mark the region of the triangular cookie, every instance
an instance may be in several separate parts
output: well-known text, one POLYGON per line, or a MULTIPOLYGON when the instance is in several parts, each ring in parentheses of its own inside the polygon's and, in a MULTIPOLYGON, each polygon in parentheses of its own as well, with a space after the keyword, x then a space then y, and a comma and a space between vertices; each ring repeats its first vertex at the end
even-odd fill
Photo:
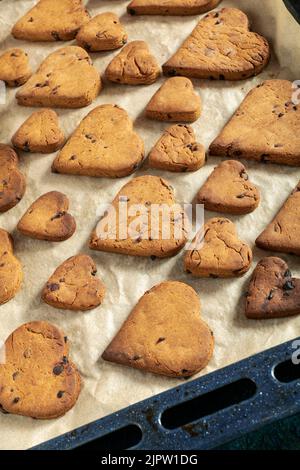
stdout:
POLYGON ((52 191, 41 196, 34 202, 31 205, 18 223, 17 228, 20 232, 29 237, 36 239, 52 241, 58 242, 63 241, 71 237, 75 231, 76 227, 75 219, 67 212, 69 207, 69 201, 66 195, 57 191, 52 191))
POLYGON ((196 93, 190 80, 184 77, 173 77, 164 82, 163 84, 151 99, 146 108, 146 116, 149 118, 162 121, 169 121, 174 122, 179 121, 194 122, 200 117, 201 111, 201 101, 200 96, 196 93))
POLYGON ((101 304, 103 300, 105 292, 105 287, 101 280, 96 277, 97 268, 91 257, 81 254, 72 257, 68 259, 60 265, 49 279, 42 292, 42 299, 48 304, 56 308, 64 309, 68 309, 76 311, 83 311, 92 309, 101 304))
POLYGON ((128 13, 132 15, 177 15, 184 16, 200 14, 204 13, 214 8, 219 4, 221 0, 132 0, 127 9, 128 13))
POLYGON ((76 37, 77 44, 90 52, 112 50, 122 47, 127 41, 127 34, 124 27, 116 14, 110 12, 106 12, 93 17, 90 21, 81 27, 76 37))
POLYGON ((109 361, 147 371, 172 377, 188 377, 202 370, 208 363, 212 355, 214 344, 213 335, 207 324, 200 318, 200 302, 196 293, 189 285, 176 281, 166 281, 157 285, 143 295, 113 340, 103 353, 102 358, 109 361))
MULTIPOLYGON (((13 240, 10 234, 6 231, 0 228, 0 305, 4 304, 13 298, 20 288, 23 278, 23 273, 21 264, 19 260, 14 256, 13 249, 13 240)), ((1 389, 1 381, 0 383, 0 391, 1 389)))
POLYGON ((53 172, 69 174, 94 176, 99 177, 121 177, 126 176, 134 172, 141 163, 144 157, 144 145, 142 140, 134 130, 132 122, 125 110, 117 106, 108 104, 96 107, 82 120, 78 127, 53 162, 52 169, 53 172))
POLYGON ((79 108, 89 105, 98 95, 101 89, 101 81, 100 74, 93 65, 88 53, 83 49, 77 46, 67 46, 53 52, 42 62, 37 71, 17 93, 16 98, 19 104, 25 106, 51 107, 68 108, 79 108))
POLYGON ((95 250, 113 252, 136 256, 163 258, 173 256, 181 250, 186 242, 187 225, 181 206, 175 202, 173 189, 164 179, 151 175, 134 178, 130 181, 118 192, 109 209, 100 220, 92 234, 90 242, 90 248, 95 250))
POLYGON ((132 85, 151 84, 156 81, 160 74, 160 68, 154 56, 150 52, 147 44, 143 41, 132 41, 122 49, 120 53, 115 57, 112 60, 109 64, 105 72, 105 77, 109 80, 113 82, 132 85))
POLYGON ((192 128, 187 125, 180 124, 176 125, 173 125, 166 129, 161 137, 150 152, 149 157, 149 167, 176 172, 196 171, 204 165, 205 161, 205 150, 204 146, 196 142, 195 134, 192 128))
POLYGON ((300 239, 299 235, 300 231, 300 180, 297 186, 272 221, 256 240, 256 245, 261 248, 266 250, 280 252, 295 254, 300 256, 300 239))
POLYGON ((31 41, 66 41, 74 39, 80 27, 90 19, 89 15, 83 4, 82 0, 39 0, 35 6, 19 19, 12 29, 12 35, 17 39, 21 39, 31 41))
POLYGON ((259 262, 253 272, 247 294, 245 312, 247 317, 253 319, 265 319, 291 316, 300 314, 300 279, 293 278, 286 262, 280 258, 274 257, 266 257, 259 262))
POLYGON ((300 106, 295 105, 292 100, 293 89, 292 83, 286 80, 268 80, 251 90, 226 126, 210 146, 210 155, 239 158, 260 161, 299 166, 300 162, 300 106))
POLYGON ((187 251, 184 262, 186 271, 197 277, 227 278, 240 276, 247 272, 250 267, 252 260, 252 252, 249 246, 245 243, 239 240, 234 223, 227 219, 223 218, 212 218, 204 226, 204 231, 199 232, 196 237, 190 250, 187 251))
POLYGON ((249 31, 249 21, 247 16, 240 10, 233 8, 225 8, 217 12, 211 12, 203 18, 178 50, 163 66, 163 72, 168 76, 180 75, 197 78, 205 78, 235 80, 245 79, 261 72, 269 61, 270 51, 267 40, 258 34, 249 31))
POLYGON ((213 171, 199 191, 197 195, 197 204, 203 204, 206 210, 232 214, 246 214, 255 210, 260 202, 260 194, 258 188, 250 181, 244 165, 238 161, 232 160, 228 160, 219 164, 213 171))
POLYGON ((0 213, 5 212, 19 203, 25 193, 26 185, 25 178, 18 168, 19 161, 16 152, 10 147, 0 143, 0 213))
POLYGON ((44 109, 32 113, 20 127, 16 132, 12 138, 12 143, 15 147, 27 152, 47 153, 51 153, 56 151, 63 145, 65 138, 63 131, 60 128, 57 114, 52 109, 44 109))
POLYGON ((0 57, 0 80, 4 81, 7 85, 11 87, 15 87, 19 86, 23 84, 29 79, 32 74, 31 68, 29 64, 28 54, 21 49, 17 48, 13 48, 4 52, 0 57))

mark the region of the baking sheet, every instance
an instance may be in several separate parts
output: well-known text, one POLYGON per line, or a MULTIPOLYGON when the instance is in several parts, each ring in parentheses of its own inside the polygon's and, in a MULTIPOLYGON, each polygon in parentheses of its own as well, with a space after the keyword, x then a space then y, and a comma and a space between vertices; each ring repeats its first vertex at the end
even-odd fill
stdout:
MULTIPOLYGON (((22 290, 12 301, 0 307, 0 340, 4 340, 19 324, 34 320, 47 320, 61 327, 70 340, 72 358, 78 366, 84 381, 83 389, 76 406, 63 417, 50 421, 39 421, 17 416, 0 414, 0 449, 25 449, 181 383, 181 381, 154 375, 104 362, 100 357, 103 351, 142 294, 156 283, 166 279, 177 279, 188 283, 200 294, 203 317, 214 331, 216 340, 214 356, 209 365, 202 373, 207 373, 299 335, 300 317, 266 321, 249 321, 243 316, 244 296, 252 270, 265 253, 254 247, 254 262, 250 272, 240 279, 218 280, 193 279, 183 272, 183 252, 171 259, 159 260, 141 259, 114 254, 89 251, 87 242, 100 214, 98 205, 110 202, 118 190, 132 177, 114 180, 52 174, 50 168, 54 155, 21 154, 21 168, 27 178, 27 191, 20 204, 0 217, 0 226, 14 234, 16 253, 23 265, 25 278, 22 290), (101 307, 85 313, 57 310, 41 302, 40 297, 42 287, 57 266, 67 258, 80 252, 91 254, 97 264, 99 275, 107 285, 107 295, 101 307), (71 202, 71 212, 76 218, 78 227, 74 236, 65 242, 55 243, 32 240, 16 233, 16 224, 30 203, 43 193, 54 189, 67 193, 71 202)), ((256 78, 237 83, 194 80, 194 84, 203 101, 203 115, 193 126, 199 140, 207 147, 223 126, 249 90, 264 79, 275 78, 299 79, 297 72, 300 62, 300 27, 287 11, 280 0, 224 0, 221 5, 239 7, 249 14, 255 31, 262 33, 269 39, 273 47, 272 59, 266 70, 256 78)), ((115 0, 91 0, 86 4, 92 15, 109 10, 119 14, 128 31, 130 40, 145 39, 161 64, 173 53, 197 23, 199 17, 129 17, 124 10, 128 2, 115 0)), ((230 216, 237 226, 240 237, 253 247, 254 240, 280 207, 300 178, 300 169, 245 162, 248 168, 251 180, 261 188, 262 198, 259 208, 252 214, 238 217, 230 216)), ((163 78, 148 87, 129 87, 106 83, 102 92, 91 106, 78 110, 58 110, 63 128, 69 136, 82 118, 98 104, 111 103, 124 107, 135 122, 135 127, 145 141, 147 152, 156 141, 167 124, 147 120, 143 116, 143 108, 162 82, 163 78)), ((2 0, 0 6, 0 51, 13 47, 23 47, 29 53, 32 66, 36 68, 43 58, 66 43, 27 43, 15 40, 9 34, 14 21, 34 4, 34 0, 2 0)), ((205 167, 194 173, 176 174, 151 170, 139 170, 135 176, 146 173, 162 175, 174 186, 178 201, 189 203, 219 160, 210 158, 205 167)), ((5 105, 0 105, 0 141, 6 143, 33 109, 18 106, 14 98, 16 89, 8 89, 5 105)), ((117 52, 91 54, 98 71, 104 72, 106 65, 117 52)), ((300 276, 299 258, 284 255, 294 274, 300 276)), ((206 212, 206 219, 216 215, 206 212)))

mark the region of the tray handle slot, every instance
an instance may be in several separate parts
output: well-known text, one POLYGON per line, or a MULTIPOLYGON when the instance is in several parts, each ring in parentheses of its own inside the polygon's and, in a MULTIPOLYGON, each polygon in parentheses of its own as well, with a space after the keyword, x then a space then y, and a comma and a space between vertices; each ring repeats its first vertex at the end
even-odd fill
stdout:
POLYGON ((274 377, 280 382, 285 383, 289 383, 300 379, 300 364, 294 364, 291 359, 290 359, 276 365, 274 368, 273 373, 274 377))
POLYGON ((102 450, 125 450, 134 447, 139 444, 142 439, 143 435, 142 431, 138 425, 131 424, 115 430, 100 437, 85 443, 72 450, 78 451, 95 450, 99 451, 102 450))

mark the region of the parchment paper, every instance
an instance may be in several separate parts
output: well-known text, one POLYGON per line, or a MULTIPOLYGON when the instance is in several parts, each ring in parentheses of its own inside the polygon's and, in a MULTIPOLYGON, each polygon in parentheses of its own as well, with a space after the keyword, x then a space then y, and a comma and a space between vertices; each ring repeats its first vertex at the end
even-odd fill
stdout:
MULTIPOLYGON (((252 270, 265 253, 254 246, 255 238, 272 218, 300 179, 300 169, 246 162, 252 181, 259 185, 262 195, 262 201, 258 209, 250 215, 229 218, 235 221, 241 238, 254 247, 254 263, 249 273, 240 279, 224 280, 194 280, 183 272, 182 262, 183 252, 171 259, 154 261, 119 255, 89 251, 87 243, 91 231, 99 217, 98 205, 112 200, 117 191, 132 177, 114 180, 52 174, 50 168, 54 155, 21 154, 21 168, 27 178, 27 191, 21 203, 0 217, 0 226, 14 234, 16 253, 23 263, 25 279, 22 290, 12 301, 0 307, 0 340, 4 340, 16 328, 24 322, 38 319, 53 322, 64 330, 71 343, 71 356, 77 365, 84 380, 84 386, 76 406, 62 418, 48 421, 39 421, 18 416, 0 414, 0 448, 5 449, 23 449, 27 448, 179 384, 178 380, 165 378, 104 362, 100 357, 103 351, 142 294, 156 283, 166 279, 178 279, 188 283, 201 295, 202 315, 214 331, 216 341, 213 359, 203 373, 207 373, 299 335, 300 317, 266 321, 249 321, 244 316, 244 296, 252 270), (77 313, 55 309, 41 302, 40 295, 42 287, 57 266, 67 258, 80 252, 90 253, 96 262, 99 275, 107 285, 107 295, 102 306, 86 313, 77 313), (71 202, 71 212, 76 218, 78 227, 74 236, 67 241, 57 244, 29 239, 15 232, 16 224, 30 203, 43 193, 54 189, 67 193, 71 202)), ((194 80, 195 87, 202 97, 204 110, 200 119, 193 125, 199 141, 208 146, 251 88, 264 79, 275 78, 299 79, 300 51, 300 28, 285 8, 281 0, 235 0, 223 2, 221 6, 238 6, 250 15, 254 30, 267 36, 273 47, 272 60, 266 70, 256 78, 236 83, 194 80)), ((119 14, 128 31, 130 40, 145 39, 161 64, 172 54, 197 23, 199 17, 129 17, 124 10, 129 2, 114 0, 91 0, 87 5, 92 15, 110 10, 119 14)), ((148 152, 167 125, 145 119, 142 114, 149 99, 162 83, 163 78, 148 87, 129 87, 105 83, 105 88, 91 106, 78 110, 58 110, 65 133, 70 135, 82 118, 97 105, 110 102, 124 107, 135 122, 135 127, 145 141, 148 152)), ((2 0, 0 6, 0 50, 21 46, 28 52, 34 70, 47 54, 67 43, 27 43, 15 40, 10 35, 10 30, 15 21, 34 4, 34 0, 2 0)), ((210 158, 206 166, 195 173, 181 174, 140 170, 137 174, 149 173, 163 175, 175 188, 177 199, 182 202, 191 202, 198 190, 219 160, 210 158)), ((0 142, 9 143, 13 134, 33 109, 17 106, 14 98, 16 89, 9 89, 7 93, 7 104, 0 106, 0 142)), ((103 74, 106 66, 116 52, 91 54, 95 65, 103 74)), ((295 275, 300 275, 300 258, 284 255, 295 275)), ((210 218, 216 214, 207 212, 205 217, 210 218)))

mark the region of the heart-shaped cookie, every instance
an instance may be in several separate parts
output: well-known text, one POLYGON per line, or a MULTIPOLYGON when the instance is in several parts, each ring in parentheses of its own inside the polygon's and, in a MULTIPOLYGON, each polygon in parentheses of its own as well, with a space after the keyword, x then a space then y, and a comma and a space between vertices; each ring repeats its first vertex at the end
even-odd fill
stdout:
POLYGON ((90 243, 90 248, 95 250, 119 253, 129 255, 156 258, 163 258, 173 256, 181 250, 186 242, 187 221, 182 208, 175 200, 173 188, 164 179, 148 175, 134 178, 130 181, 118 192, 109 209, 103 216, 92 233, 90 243))
POLYGON ((12 299, 20 288, 23 278, 22 266, 18 259, 14 256, 13 251, 13 240, 10 234, 4 230, 0 228, 0 305, 5 303, 12 299))
POLYGON ((115 13, 109 12, 105 12, 94 17, 87 23, 81 27, 76 37, 77 44, 88 51, 96 52, 94 51, 102 51, 118 49, 127 43, 127 34, 124 27, 115 13))
POLYGON ((68 46, 59 49, 51 53, 41 64, 37 70, 22 88, 16 93, 16 98, 19 105, 34 107, 80 108, 90 104, 98 95, 101 89, 101 81, 100 74, 92 64, 91 58, 85 50, 77 46, 68 46), (78 79, 78 77, 84 77, 84 79, 78 79))
POLYGON ((165 81, 163 84, 151 99, 146 108, 146 116, 151 119, 162 121, 166 121, 175 122, 179 121, 192 122, 196 121, 200 117, 201 111, 201 100, 199 95, 195 91, 192 82, 188 79, 184 77, 174 77, 165 81))
POLYGON ((249 246, 245 243, 239 240, 234 223, 227 219, 223 218, 211 218, 204 226, 204 231, 201 230, 196 236, 191 249, 187 251, 184 262, 186 271, 194 276, 199 277, 227 278, 240 276, 247 272, 250 267, 252 260, 252 252, 249 246))
POLYGON ((5 212, 19 203, 25 193, 26 185, 25 179, 22 173, 19 171, 18 166, 19 161, 16 152, 10 147, 0 143, 0 213, 5 212))
POLYGON ((207 210, 232 214, 246 214, 255 210, 259 204, 260 198, 260 194, 258 189, 254 184, 250 182, 244 164, 234 160, 229 160, 221 163, 215 168, 197 194, 197 204, 204 204, 205 209, 207 210))
POLYGON ((92 309, 101 304, 105 294, 105 287, 102 281, 96 277, 97 269, 93 259, 86 255, 81 254, 72 257, 68 259, 60 265, 49 279, 42 292, 42 299, 48 304, 57 308, 83 311, 92 309))
POLYGON ((214 346, 213 334, 207 324, 201 319, 199 298, 195 291, 185 283, 174 281, 166 281, 155 286, 143 295, 117 334, 102 355, 103 359, 109 361, 147 371, 172 377, 188 377, 202 370, 208 363, 212 355, 214 346))
POLYGON ((60 148, 63 144, 65 139, 64 134, 59 125, 58 117, 55 111, 48 109, 42 109, 31 114, 16 132, 12 138, 12 143, 15 147, 27 152, 34 152, 46 154, 54 152, 60 148))
POLYGON ((0 408, 5 412, 40 419, 52 419, 63 415, 74 406, 80 393, 81 383, 80 375, 75 366, 68 358, 69 350, 67 337, 55 326, 42 320, 24 324, 15 330, 7 339, 4 346, 4 362, 0 364, 0 408))
POLYGON ((247 317, 251 319, 265 319, 291 316, 300 314, 300 279, 293 278, 286 262, 280 258, 276 257, 266 257, 259 262, 253 272, 247 294, 245 312, 247 317))
POLYGON ((156 81, 160 74, 160 68, 154 56, 150 52, 147 44, 143 41, 132 41, 122 49, 120 53, 112 59, 105 72, 105 75, 107 79, 113 82, 132 85, 151 84, 156 81))
POLYGON ((240 10, 233 8, 224 8, 217 12, 211 12, 203 18, 178 50, 163 66, 164 73, 171 76, 180 75, 197 78, 206 78, 236 80, 245 79, 261 72, 268 62, 270 55, 270 49, 267 40, 258 34, 249 31, 249 21, 247 16, 240 10))
POLYGON ((17 229, 23 234, 29 237, 36 239, 52 241, 56 242, 63 241, 71 237, 75 231, 76 227, 75 219, 67 212, 69 207, 69 201, 66 195, 57 191, 51 191, 41 196, 30 206, 17 225, 17 229))
POLYGON ((80 27, 88 21, 90 17, 81 0, 39 0, 36 5, 32 8, 23 16, 19 19, 12 29, 12 35, 17 39, 21 39, 31 41, 66 41, 74 39, 80 27))
POLYGON ((21 85, 25 83, 30 77, 32 73, 29 63, 28 54, 21 49, 17 48, 11 48, 3 53, 0 57, 0 80, 3 80, 8 86, 12 87, 16 87, 21 85))
POLYGON ((128 13, 132 15, 176 15, 184 16, 200 14, 204 13, 214 8, 219 4, 221 0, 148 0, 132 0, 127 9, 128 13))

